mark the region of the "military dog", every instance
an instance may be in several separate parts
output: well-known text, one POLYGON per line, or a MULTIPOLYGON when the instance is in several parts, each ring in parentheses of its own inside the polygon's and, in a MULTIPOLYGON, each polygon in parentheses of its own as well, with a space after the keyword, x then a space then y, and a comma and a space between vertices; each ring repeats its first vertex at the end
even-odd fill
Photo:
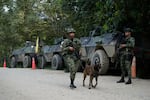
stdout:
POLYGON ((92 66, 91 63, 92 62, 88 59, 85 65, 85 67, 83 73, 83 86, 85 86, 85 80, 87 75, 91 76, 90 77, 89 84, 89 89, 91 89, 91 87, 96 88, 96 87, 98 83, 98 81, 99 71, 101 67, 100 63, 96 60, 95 63, 96 64, 92 66), (93 81, 94 77, 96 81, 96 83, 97 84, 93 85, 93 81))

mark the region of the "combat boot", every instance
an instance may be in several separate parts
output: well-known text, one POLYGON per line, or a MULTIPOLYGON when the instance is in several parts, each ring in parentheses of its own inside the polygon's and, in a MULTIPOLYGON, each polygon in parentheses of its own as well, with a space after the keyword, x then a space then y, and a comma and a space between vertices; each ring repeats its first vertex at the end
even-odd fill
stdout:
POLYGON ((127 82, 124 84, 132 84, 131 78, 129 78, 127 82))
POLYGON ((76 88, 76 86, 74 84, 74 80, 72 78, 71 81, 70 88, 76 88))
POLYGON ((117 83, 121 83, 125 82, 124 77, 120 77, 122 78, 118 81, 117 82, 117 83))
POLYGON ((75 88, 77 87, 73 84, 70 84, 70 88, 75 88))

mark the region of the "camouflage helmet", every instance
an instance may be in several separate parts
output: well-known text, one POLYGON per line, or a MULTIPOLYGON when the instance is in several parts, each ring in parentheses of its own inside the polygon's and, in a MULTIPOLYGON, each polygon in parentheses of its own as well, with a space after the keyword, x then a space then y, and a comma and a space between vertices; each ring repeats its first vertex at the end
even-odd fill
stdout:
POLYGON ((71 33, 75 33, 76 32, 73 28, 69 28, 66 30, 68 34, 71 33))
POLYGON ((132 32, 132 29, 130 28, 126 28, 125 27, 124 32, 132 32))

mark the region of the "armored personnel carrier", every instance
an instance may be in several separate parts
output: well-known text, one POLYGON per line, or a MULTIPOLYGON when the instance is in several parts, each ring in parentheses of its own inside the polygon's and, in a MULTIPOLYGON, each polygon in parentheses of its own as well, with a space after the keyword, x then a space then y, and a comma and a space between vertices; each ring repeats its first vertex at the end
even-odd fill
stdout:
POLYGON ((18 63, 22 63, 22 65, 24 68, 31 67, 32 56, 33 57, 37 58, 36 57, 35 48, 35 43, 34 43, 30 41, 26 41, 25 46, 19 49, 13 51, 10 57, 10 67, 12 68, 16 67, 18 63))
POLYGON ((54 70, 58 69, 62 69, 63 67, 63 60, 61 54, 61 46, 60 48, 61 43, 63 40, 62 36, 61 38, 56 38, 53 45, 46 45, 42 47, 41 52, 38 57, 38 67, 42 69, 48 64, 50 64, 52 69, 56 69, 54 70))
POLYGON ((82 43, 82 58, 81 56, 82 61, 87 61, 85 60, 89 59, 91 60, 91 64, 94 65, 97 60, 101 65, 100 74, 105 74, 111 66, 108 66, 112 63, 115 63, 116 61, 116 57, 117 49, 120 43, 124 37, 123 33, 118 32, 110 33, 105 33, 101 35, 97 30, 93 30, 90 34, 89 37, 81 37, 81 39, 80 39, 82 43))
MULTIPOLYGON (((115 60, 117 48, 119 45, 122 39, 123 37, 124 39, 123 33, 118 32, 114 33, 106 33, 101 35, 97 30, 92 30, 94 31, 90 32, 89 37, 82 37, 80 38, 82 45, 81 49, 82 53, 81 57, 81 61, 84 62, 88 59, 92 59, 91 60, 92 65, 95 64, 96 59, 101 64, 101 68, 100 72, 101 74, 105 74, 109 68, 109 64, 111 63, 115 63, 115 60)), ((59 38, 55 40, 54 45, 46 46, 44 46, 41 50, 42 52, 38 58, 38 62, 39 68, 44 68, 45 65, 49 63, 51 63, 51 68, 54 69, 62 69, 64 66, 63 58, 61 54, 61 46, 60 48, 61 43, 63 40, 63 38, 59 38)))

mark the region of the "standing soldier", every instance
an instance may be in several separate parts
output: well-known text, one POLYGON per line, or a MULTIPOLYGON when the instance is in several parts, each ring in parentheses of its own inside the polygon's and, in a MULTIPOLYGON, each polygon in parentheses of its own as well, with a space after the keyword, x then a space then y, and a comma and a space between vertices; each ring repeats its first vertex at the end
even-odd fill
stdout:
POLYGON ((131 38, 131 34, 132 30, 130 28, 126 28, 125 31, 125 41, 124 39, 125 42, 121 44, 120 45, 120 49, 119 47, 120 51, 120 64, 122 75, 121 73, 121 78, 118 82, 117 80, 117 83, 121 83, 125 82, 124 78, 125 76, 126 70, 128 74, 128 81, 124 84, 131 84, 132 83, 131 78, 131 66, 133 55, 133 49, 135 44, 135 40, 132 36, 131 38))
POLYGON ((80 60, 79 58, 80 54, 79 54, 81 46, 81 43, 79 39, 77 38, 75 38, 75 30, 71 28, 67 30, 68 38, 64 40, 64 42, 62 44, 62 52, 63 50, 62 54, 65 62, 65 65, 69 68, 70 74, 70 79, 71 83, 70 84, 70 88, 76 88, 76 86, 74 84, 75 76, 78 69, 80 60))

